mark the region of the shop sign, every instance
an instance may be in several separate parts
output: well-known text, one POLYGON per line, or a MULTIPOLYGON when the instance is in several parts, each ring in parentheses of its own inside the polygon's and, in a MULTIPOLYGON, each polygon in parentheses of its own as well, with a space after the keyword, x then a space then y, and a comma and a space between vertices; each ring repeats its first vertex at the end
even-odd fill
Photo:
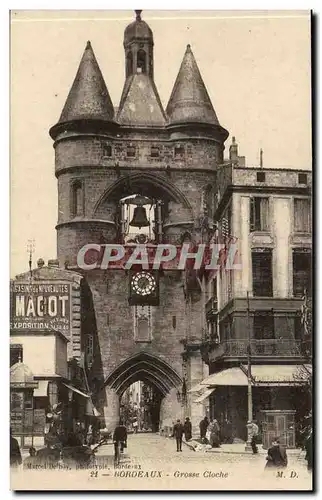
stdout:
POLYGON ((13 434, 19 433, 23 432, 23 412, 22 410, 20 411, 11 411, 10 418, 10 426, 12 430, 13 434))
POLYGON ((26 409, 23 411, 11 411, 10 420, 10 424, 13 434, 27 434, 42 435, 44 432, 46 421, 46 414, 44 409, 26 409))
POLYGON ((43 434, 44 432, 46 421, 46 414, 44 409, 30 409, 26 410, 25 409, 24 431, 29 432, 35 434, 43 434))
POLYGON ((10 325, 11 331, 15 332, 41 330, 57 330, 63 333, 69 333, 70 329, 71 313, 71 283, 61 282, 44 282, 30 283, 13 281, 11 284, 11 318, 10 325))

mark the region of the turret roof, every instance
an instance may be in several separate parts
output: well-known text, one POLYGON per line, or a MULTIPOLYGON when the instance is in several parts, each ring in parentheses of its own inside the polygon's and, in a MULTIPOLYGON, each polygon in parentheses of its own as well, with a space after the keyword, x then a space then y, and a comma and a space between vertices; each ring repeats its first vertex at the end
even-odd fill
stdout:
POLYGON ((90 42, 88 41, 82 58, 75 78, 59 120, 59 123, 82 119, 91 119, 108 121, 112 121, 114 116, 114 108, 103 77, 95 56, 90 42))
POLYGON ((166 111, 170 124, 179 123, 205 123, 219 126, 219 122, 201 75, 190 46, 188 45, 178 74, 174 85, 166 111))
POLYGON ((124 33, 124 45, 126 45, 135 39, 145 40, 148 39, 153 43, 153 34, 151 29, 146 22, 141 19, 141 10, 136 10, 136 20, 127 26, 124 33))

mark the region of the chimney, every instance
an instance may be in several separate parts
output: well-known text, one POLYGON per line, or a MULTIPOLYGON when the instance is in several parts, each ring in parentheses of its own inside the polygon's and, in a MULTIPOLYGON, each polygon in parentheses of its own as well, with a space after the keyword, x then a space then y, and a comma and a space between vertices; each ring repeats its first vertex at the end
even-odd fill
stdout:
POLYGON ((51 268, 59 268, 59 260, 57 259, 51 259, 49 260, 48 261, 48 267, 51 268))
POLYGON ((42 268, 43 267, 45 263, 43 259, 41 258, 39 258, 37 262, 37 266, 38 268, 42 268))
POLYGON ((237 145, 235 137, 233 135, 232 139, 232 143, 229 148, 229 157, 230 161, 234 164, 237 164, 238 162, 238 145, 237 145))

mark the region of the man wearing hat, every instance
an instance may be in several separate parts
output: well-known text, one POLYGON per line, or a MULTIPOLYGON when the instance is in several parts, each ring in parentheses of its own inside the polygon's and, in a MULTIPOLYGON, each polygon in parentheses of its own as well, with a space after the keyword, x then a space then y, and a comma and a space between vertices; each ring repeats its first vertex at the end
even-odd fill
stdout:
POLYGON ((182 452, 182 440, 184 432, 184 427, 181 422, 180 419, 177 419, 177 421, 173 428, 173 436, 176 438, 177 452, 182 452))

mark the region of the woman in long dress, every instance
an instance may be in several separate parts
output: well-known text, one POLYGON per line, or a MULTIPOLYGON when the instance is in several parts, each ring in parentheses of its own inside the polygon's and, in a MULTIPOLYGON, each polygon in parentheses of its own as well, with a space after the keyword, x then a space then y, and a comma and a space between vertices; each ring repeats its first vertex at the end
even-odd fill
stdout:
POLYGON ((189 417, 186 417, 184 425, 184 430, 185 440, 188 441, 192 438, 192 425, 190 420, 189 417))
POLYGON ((209 432, 210 430, 210 440, 209 438, 210 443, 213 448, 220 447, 220 429, 218 421, 215 419, 213 419, 210 424, 208 430, 209 432))

